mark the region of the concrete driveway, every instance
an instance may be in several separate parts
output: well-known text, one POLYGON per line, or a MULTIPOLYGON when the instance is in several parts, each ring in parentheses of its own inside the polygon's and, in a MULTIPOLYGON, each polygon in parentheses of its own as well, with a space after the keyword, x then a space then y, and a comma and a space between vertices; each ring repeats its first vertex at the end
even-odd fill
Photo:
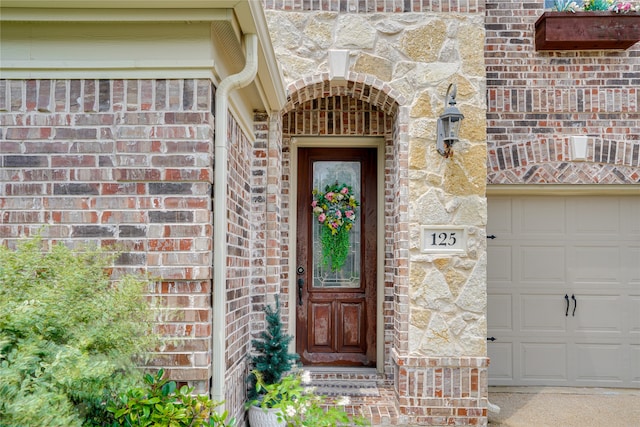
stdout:
POLYGON ((640 389, 571 388, 529 387, 489 387, 489 401, 501 408, 499 415, 489 414, 489 426, 494 427, 640 427, 640 389))

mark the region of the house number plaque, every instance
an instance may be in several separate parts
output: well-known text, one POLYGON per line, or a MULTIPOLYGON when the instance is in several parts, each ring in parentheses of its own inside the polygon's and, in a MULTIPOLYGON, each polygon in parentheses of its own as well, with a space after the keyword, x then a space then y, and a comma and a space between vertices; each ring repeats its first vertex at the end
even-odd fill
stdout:
POLYGON ((421 233, 421 253, 457 254, 466 252, 466 229, 462 227, 436 226, 422 226, 421 233))

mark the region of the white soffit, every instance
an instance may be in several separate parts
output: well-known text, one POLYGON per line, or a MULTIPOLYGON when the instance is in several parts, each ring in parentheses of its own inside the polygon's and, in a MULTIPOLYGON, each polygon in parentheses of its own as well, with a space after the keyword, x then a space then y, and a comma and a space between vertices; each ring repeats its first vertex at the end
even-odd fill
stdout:
MULTIPOLYGON (((259 71, 253 84, 233 94, 231 101, 232 109, 237 112, 244 110, 246 115, 254 110, 279 111, 287 100, 282 75, 274 53, 261 3, 250 0, 134 0, 128 1, 64 0, 55 2, 40 0, 3 0, 0 15, 4 43, 0 44, 3 58, 0 75, 5 78, 208 78, 217 85, 227 75, 240 71, 244 64, 243 33, 255 33, 259 37, 259 71), (93 40, 105 50, 104 58, 100 58, 89 48, 93 40), (58 31, 59 38, 51 45, 51 37, 37 37, 49 31, 58 31), (83 23, 89 31, 95 31, 93 39, 87 40, 81 34, 83 23), (17 32, 21 26, 28 27, 27 39, 17 32), (64 23, 77 22, 77 31, 64 23), (158 49, 163 50, 164 55, 153 55, 158 49), (133 55, 137 47, 143 55, 133 55), (52 46, 54 50, 48 53, 47 46, 52 46), (62 51, 63 55, 55 54, 56 49, 62 51), (222 40, 225 52, 219 47, 222 40)), ((247 128, 249 119, 245 117, 243 127, 247 128)))

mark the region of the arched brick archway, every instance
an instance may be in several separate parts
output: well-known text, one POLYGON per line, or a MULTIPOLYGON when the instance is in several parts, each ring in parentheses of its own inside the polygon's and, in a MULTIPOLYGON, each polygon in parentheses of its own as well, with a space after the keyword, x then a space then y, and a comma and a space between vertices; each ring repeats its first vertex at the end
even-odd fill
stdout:
MULTIPOLYGON (((408 297, 409 282, 408 275, 409 239, 407 216, 408 210, 408 114, 402 114, 406 101, 403 96, 384 82, 369 75, 351 72, 345 82, 330 81, 328 73, 310 76, 292 83, 288 86, 289 96, 281 115, 282 137, 281 155, 282 169, 282 187, 286 192, 281 195, 281 220, 287 222, 290 217, 290 184, 295 175, 290 166, 293 137, 316 136, 375 136, 384 137, 384 269, 380 273, 384 279, 384 295, 377 295, 383 302, 384 337, 378 337, 384 344, 384 371, 388 379, 393 378, 392 349, 403 351, 407 349, 408 321, 399 317, 408 311, 409 304, 408 297)), ((282 240, 282 263, 291 259, 290 240, 295 235, 292 229, 282 240)), ((281 287, 283 293, 289 293, 289 274, 283 265, 281 287)))
POLYGON ((302 104, 310 100, 332 96, 347 96, 373 105, 395 118, 400 107, 406 104, 406 98, 387 83, 371 75, 353 72, 349 72, 345 82, 330 81, 328 73, 316 74, 289 84, 288 89, 288 99, 282 112, 285 114, 302 104))

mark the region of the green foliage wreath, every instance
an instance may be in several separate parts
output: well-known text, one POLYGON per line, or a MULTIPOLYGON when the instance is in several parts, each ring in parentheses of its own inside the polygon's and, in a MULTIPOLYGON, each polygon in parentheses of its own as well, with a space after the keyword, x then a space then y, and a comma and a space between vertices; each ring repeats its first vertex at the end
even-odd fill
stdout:
POLYGON ((312 193, 313 197, 312 207, 313 213, 321 225, 320 234, 322 249, 322 263, 325 267, 330 264, 331 270, 335 272, 342 268, 348 256, 350 245, 349 233, 356 219, 356 214, 359 203, 355 198, 351 186, 344 184, 336 184, 326 186, 324 192, 314 189, 312 193))

